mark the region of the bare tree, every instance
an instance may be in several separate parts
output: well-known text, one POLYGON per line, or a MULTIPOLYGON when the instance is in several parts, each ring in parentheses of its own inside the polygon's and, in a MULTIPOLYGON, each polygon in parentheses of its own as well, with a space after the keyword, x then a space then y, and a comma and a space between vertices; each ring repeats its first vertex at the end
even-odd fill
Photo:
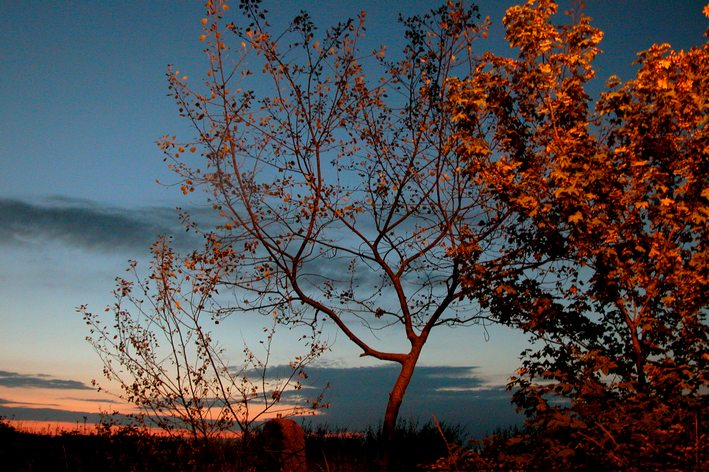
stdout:
MULTIPOLYGON (((319 356, 325 348, 314 336, 310 338, 307 354, 294 358, 283 377, 273 377, 268 365, 276 325, 264 329, 264 355, 259 356, 246 345, 242 365, 229 364, 223 349, 213 337, 208 327, 219 323, 221 309, 217 289, 220 279, 226 275, 225 269, 218 273, 203 257, 199 263, 195 253, 183 263, 169 247, 167 239, 162 238, 152 246, 152 271, 146 279, 140 279, 135 261, 130 262, 131 280, 117 277, 116 302, 112 307, 107 307, 108 321, 103 314, 90 313, 85 305, 78 308, 91 330, 87 338, 103 361, 106 380, 119 384, 122 391, 118 396, 137 407, 140 413, 132 416, 143 423, 157 426, 168 432, 182 433, 186 428, 194 439, 204 440, 238 431, 248 434, 253 423, 267 416, 306 413, 320 405, 318 398, 308 406, 281 400, 286 392, 300 389, 299 378, 304 375, 305 366, 319 356)), ((206 246, 214 253, 214 240, 206 246)))
POLYGON ((237 268, 219 281, 239 295, 231 311, 277 312, 281 322, 317 325, 323 318, 336 327, 367 356, 402 366, 388 399, 383 425, 385 437, 393 433, 402 401, 426 341, 435 326, 472 324, 484 319, 475 304, 461 299, 458 246, 468 240, 465 258, 495 258, 496 225, 486 223, 484 232, 476 233, 477 223, 501 218, 494 206, 463 176, 446 96, 448 79, 453 73, 470 74, 473 66, 471 41, 485 32, 476 8, 454 1, 425 15, 402 20, 407 43, 398 60, 388 60, 385 47, 364 54, 358 44, 364 34, 365 13, 318 34, 308 14, 300 12, 282 33, 273 34, 258 1, 241 1, 233 23, 224 17, 232 15, 226 3, 209 0, 203 26, 209 69, 202 85, 191 86, 188 79, 172 68, 169 72, 170 89, 182 115, 192 123, 197 134, 191 143, 167 136, 160 142, 171 167, 181 175, 185 195, 202 186, 224 221, 215 231, 223 248, 213 261, 215 267, 237 268), (382 329, 400 333, 405 348, 382 345, 375 334, 382 329))

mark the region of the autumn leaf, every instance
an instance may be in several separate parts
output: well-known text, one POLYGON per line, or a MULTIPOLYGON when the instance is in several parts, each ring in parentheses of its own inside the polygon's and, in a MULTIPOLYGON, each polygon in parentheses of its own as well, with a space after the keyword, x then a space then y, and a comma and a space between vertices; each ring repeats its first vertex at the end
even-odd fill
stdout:
POLYGON ((577 212, 570 216, 569 215, 568 222, 571 223, 576 223, 582 220, 583 218, 582 212, 578 211, 577 212))

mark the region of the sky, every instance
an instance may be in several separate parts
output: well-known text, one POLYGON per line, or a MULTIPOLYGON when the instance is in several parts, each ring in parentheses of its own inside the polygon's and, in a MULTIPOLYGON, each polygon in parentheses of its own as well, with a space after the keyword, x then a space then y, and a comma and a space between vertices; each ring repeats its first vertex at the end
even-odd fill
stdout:
MULTIPOLYGON (((150 244, 160 234, 174 234, 179 247, 186 250, 199 244, 181 229, 174 207, 193 204, 182 197, 154 142, 167 133, 191 138, 190 130, 167 95, 166 66, 172 63, 187 75, 199 77, 204 69, 200 24, 203 13, 200 1, 78 1, 0 0, 0 416, 22 420, 82 421, 84 416, 123 407, 114 398, 95 391, 90 380, 101 380, 101 363, 86 340, 87 330, 75 308, 86 303, 94 312, 111 303, 115 276, 122 275, 129 259, 145 260, 150 244)), ((402 416, 427 421, 432 415, 470 428, 476 435, 518 421, 503 385, 518 365, 518 357, 526 342, 523 335, 495 326, 484 329, 474 327, 435 331, 427 346, 402 409, 402 416)), ((707 23, 701 12, 704 1, 587 0, 587 12, 605 33, 597 63, 596 91, 612 73, 626 80, 632 77, 635 53, 655 43, 669 42, 677 50, 702 44, 707 23)), ((332 349, 312 368, 308 386, 315 390, 329 381, 331 406, 320 418, 329 424, 357 428, 375 425, 383 413, 387 392, 396 374, 392 367, 363 361, 343 337, 332 336, 332 349)), ((401 30, 396 27, 397 13, 414 14, 440 5, 435 1, 265 1, 274 21, 285 21, 304 8, 322 28, 365 9, 371 45, 387 44, 392 52, 401 46, 401 30)), ((236 363, 243 344, 257 341, 267 321, 254 317, 237 320, 218 333, 222 343, 234 353, 236 363)), ((511 1, 479 0, 480 13, 493 19, 490 36, 477 47, 505 54, 500 18, 511 1)), ((275 361, 285 362, 297 345, 288 332, 279 333, 275 361)))

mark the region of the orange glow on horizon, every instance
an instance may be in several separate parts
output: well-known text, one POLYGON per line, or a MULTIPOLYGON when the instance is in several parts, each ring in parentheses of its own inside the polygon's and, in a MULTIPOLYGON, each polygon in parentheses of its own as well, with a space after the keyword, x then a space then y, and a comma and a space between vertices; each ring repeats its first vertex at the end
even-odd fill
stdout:
POLYGON ((117 398, 98 393, 94 390, 72 390, 41 388, 13 388, 0 386, 0 397, 3 401, 2 406, 13 408, 42 409, 51 409, 75 412, 80 416, 85 413, 96 413, 117 411, 123 414, 136 413, 135 408, 117 398))
MULTIPOLYGON (((20 432, 26 433, 52 436, 67 433, 76 433, 84 435, 88 435, 97 434, 99 424, 90 422, 77 422, 30 420, 21 420, 7 419, 6 422, 20 432)), ((138 428, 149 435, 158 436, 181 435, 186 436, 190 434, 187 430, 181 431, 175 431, 170 434, 160 428, 149 426, 138 428)), ((118 428, 112 427, 113 432, 118 428)))
MULTIPOLYGON (((86 415, 110 414, 116 412, 123 415, 136 414, 140 411, 133 405, 126 403, 119 399, 93 390, 70 390, 39 388, 13 388, 0 386, 0 397, 3 401, 1 406, 11 409, 20 408, 26 410, 51 410, 31 415, 37 419, 30 419, 16 418, 10 414, 3 420, 20 431, 34 434, 55 435, 64 433, 97 434, 99 423, 85 420, 86 415), (67 418, 66 413, 75 417, 74 421, 52 420, 53 409, 67 418)), ((265 413, 262 405, 250 405, 250 418, 258 418, 258 423, 282 416, 291 416, 295 417, 319 415, 324 413, 318 410, 306 410, 297 415, 291 415, 296 405, 284 403, 265 413)), ((145 425, 138 428, 147 434, 161 436, 189 436, 190 432, 186 429, 167 432, 157 427, 145 425)), ((225 437, 235 437, 240 435, 241 431, 225 431, 216 436, 225 437)))

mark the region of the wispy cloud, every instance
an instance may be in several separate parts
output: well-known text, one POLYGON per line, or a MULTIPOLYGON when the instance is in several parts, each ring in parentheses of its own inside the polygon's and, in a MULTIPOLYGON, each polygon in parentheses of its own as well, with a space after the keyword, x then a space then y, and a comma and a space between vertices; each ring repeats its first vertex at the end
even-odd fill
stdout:
POLYGON ((106 404, 104 403, 117 404, 121 404, 122 402, 103 397, 101 398, 90 398, 68 397, 62 397, 61 400, 77 401, 82 402, 97 403, 106 404))
POLYGON ((89 423, 98 423, 101 419, 101 414, 93 412, 74 411, 51 408, 42 408, 20 407, 7 406, 0 401, 0 417, 11 419, 20 420, 60 422, 80 422, 85 420, 89 423))
POLYGON ((56 403, 44 403, 30 402, 16 401, 0 398, 0 407, 6 407, 11 406, 24 408, 27 407, 35 407, 40 406, 44 407, 51 406, 60 406, 56 403))
POLYGON ((0 199, 0 245, 25 244, 50 240, 73 246, 101 251, 110 250, 145 250, 159 235, 171 235, 176 237, 176 244, 194 248, 194 236, 187 234, 178 220, 175 208, 159 207, 151 207, 130 209, 104 206, 90 201, 70 199, 63 197, 52 197, 36 202, 31 202, 14 199, 0 199))
POLYGON ((93 389, 82 382, 74 380, 69 380, 55 379, 43 374, 35 375, 29 375, 6 371, 0 371, 0 386, 12 388, 34 388, 57 389, 88 390, 93 389))

